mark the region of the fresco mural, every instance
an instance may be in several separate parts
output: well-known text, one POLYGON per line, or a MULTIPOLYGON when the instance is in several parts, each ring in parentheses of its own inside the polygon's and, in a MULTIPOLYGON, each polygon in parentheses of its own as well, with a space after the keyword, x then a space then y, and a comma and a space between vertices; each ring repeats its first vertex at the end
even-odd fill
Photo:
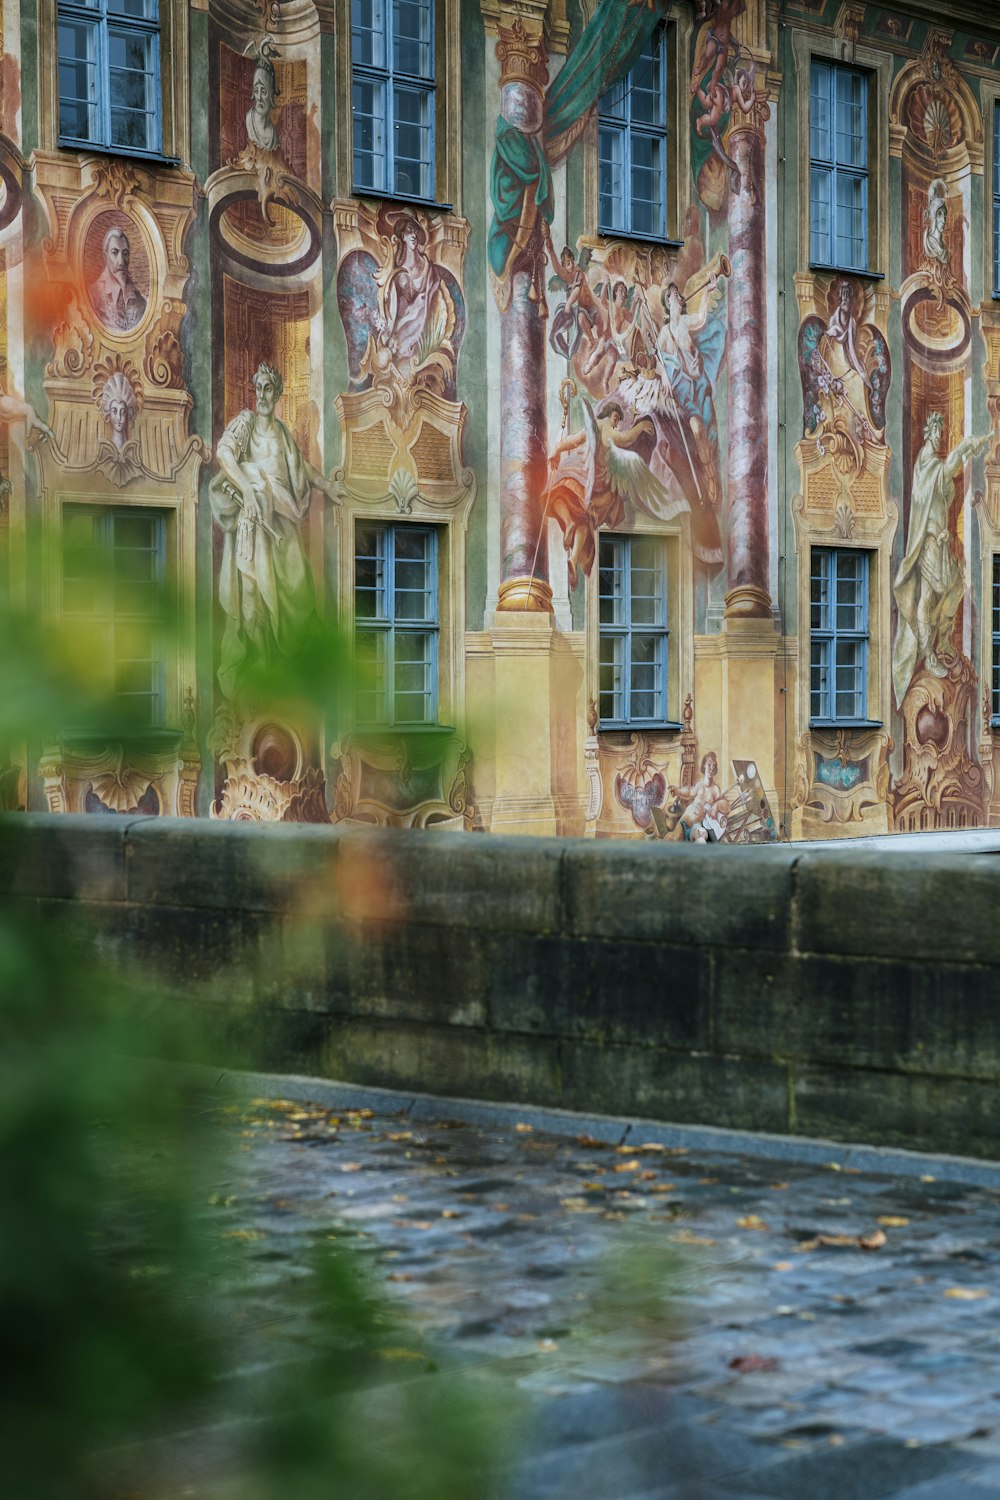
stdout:
MULTIPOLYGON (((162 750, 137 757, 109 744, 90 754, 55 737, 37 764, 0 769, 0 798, 101 814, 134 810, 266 819, 338 820, 716 842, 1000 824, 993 756, 992 561, 1000 551, 1000 315, 990 294, 990 160, 1000 29, 863 4, 791 3, 779 17, 760 0, 600 0, 580 13, 491 1, 474 14, 445 5, 437 35, 434 193, 412 202, 352 190, 351 62, 322 6, 213 0, 170 25, 183 87, 163 103, 164 151, 181 166, 59 146, 57 52, 40 43, 36 78, 22 91, 18 56, 0 46, 0 567, 47 556, 45 608, 59 607, 59 539, 68 515, 156 516, 164 564, 182 599, 183 643, 163 675, 162 750), (297 723, 245 694, 249 664, 292 660, 323 614, 349 620, 358 525, 432 527, 438 553, 436 717, 418 748, 341 724, 297 723), (662 537, 669 546, 669 719, 638 732, 601 728, 598 541, 602 532, 662 537), (810 59, 853 65, 871 82, 870 261, 863 271, 813 264, 808 243, 810 59), (599 99, 624 79, 660 24, 667 28, 668 240, 599 233, 599 99), (867 718, 847 726, 810 721, 810 561, 817 549, 862 549, 870 560, 867 718), (492 82, 469 89, 470 47, 492 82), (487 725, 478 744, 465 739, 465 721, 487 725)), ((34 0, 18 0, 22 29, 44 24, 34 0)))
POLYGON ((905 275, 900 291, 904 357, 904 398, 907 414, 903 432, 905 537, 901 562, 893 580, 895 619, 892 658, 893 698, 901 720, 902 763, 890 787, 895 827, 973 826, 985 818, 985 784, 976 738, 980 691, 971 645, 974 617, 969 569, 972 535, 969 483, 972 461, 987 450, 992 434, 969 432, 971 349, 975 318, 969 287, 972 164, 981 162, 982 122, 978 107, 947 53, 951 35, 931 28, 920 58, 903 70, 895 85, 892 112, 905 128, 901 152, 904 206, 903 264, 905 275))

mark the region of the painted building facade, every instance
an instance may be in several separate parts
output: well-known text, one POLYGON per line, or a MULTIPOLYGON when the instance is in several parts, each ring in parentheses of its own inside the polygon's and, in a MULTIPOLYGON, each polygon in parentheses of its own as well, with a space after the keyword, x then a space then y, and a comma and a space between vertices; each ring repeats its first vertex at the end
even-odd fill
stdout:
POLYGON ((886 6, 847 0, 462 0, 4 0, 0 92, 0 565, 15 604, 37 588, 45 614, 101 620, 108 680, 149 725, 147 734, 100 743, 54 727, 44 745, 13 750, 3 780, 7 804, 74 811, 380 823, 574 835, 740 840, 1000 824, 993 752, 1000 702, 1000 18, 988 0, 886 6), (355 639, 362 681, 337 720, 298 721, 247 694, 250 669, 300 660, 317 616, 340 620, 355 639), (168 594, 181 629, 164 649, 147 621, 168 594), (97 556, 124 582, 96 598, 85 571, 97 556))

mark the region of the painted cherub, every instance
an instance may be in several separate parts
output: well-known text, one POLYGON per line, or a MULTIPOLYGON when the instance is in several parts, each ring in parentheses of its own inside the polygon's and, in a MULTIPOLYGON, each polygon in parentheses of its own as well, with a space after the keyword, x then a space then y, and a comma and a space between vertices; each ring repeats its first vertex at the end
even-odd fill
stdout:
POLYGON ((554 314, 550 331, 550 345, 562 357, 572 360, 584 341, 590 349, 599 336, 602 313, 587 276, 591 253, 589 249, 583 250, 578 261, 571 248, 566 244, 557 258, 550 233, 546 224, 546 249, 555 274, 549 281, 549 291, 566 290, 565 300, 554 314))

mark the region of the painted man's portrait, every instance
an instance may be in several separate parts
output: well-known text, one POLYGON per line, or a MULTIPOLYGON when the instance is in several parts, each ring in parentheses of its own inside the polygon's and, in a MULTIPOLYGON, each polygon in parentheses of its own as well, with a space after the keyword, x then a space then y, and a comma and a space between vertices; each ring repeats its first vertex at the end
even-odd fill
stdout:
POLYGON ((101 245, 101 256, 103 267, 88 289, 95 312, 107 328, 113 332, 131 331, 141 320, 147 308, 147 296, 133 278, 131 241, 124 228, 114 225, 105 232, 101 245))

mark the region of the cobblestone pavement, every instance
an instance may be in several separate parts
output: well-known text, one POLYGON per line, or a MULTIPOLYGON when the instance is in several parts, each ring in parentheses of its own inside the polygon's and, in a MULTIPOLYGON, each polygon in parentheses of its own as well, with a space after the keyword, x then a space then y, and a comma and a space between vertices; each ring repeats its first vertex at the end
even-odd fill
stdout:
POLYGON ((352 1095, 316 1087, 321 1103, 307 1103, 308 1085, 299 1080, 296 1099, 273 1097, 228 1104, 226 1117, 241 1131, 239 1180, 221 1184, 216 1207, 221 1233, 244 1236, 259 1276, 245 1312, 272 1330, 270 1358, 282 1356, 281 1296, 300 1271, 306 1245, 317 1237, 342 1237, 363 1248, 410 1322, 405 1360, 436 1349, 470 1381, 486 1370, 508 1377, 527 1403, 509 1476, 509 1500, 749 1500, 756 1497, 856 1500, 1000 1500, 1000 1169, 926 1160, 901 1163, 834 1147, 784 1155, 762 1136, 755 1151, 732 1152, 659 1128, 605 1124, 602 1140, 563 1116, 556 1133, 530 1112, 490 1116, 452 1104, 381 1099, 378 1110, 349 1108, 352 1095))

